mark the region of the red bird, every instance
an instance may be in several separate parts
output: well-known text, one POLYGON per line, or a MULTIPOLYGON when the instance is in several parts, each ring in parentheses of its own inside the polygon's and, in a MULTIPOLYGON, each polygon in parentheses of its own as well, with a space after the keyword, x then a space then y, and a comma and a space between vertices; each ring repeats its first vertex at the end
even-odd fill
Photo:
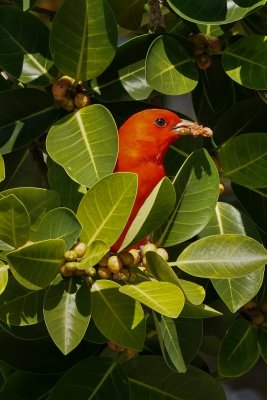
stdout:
POLYGON ((115 172, 132 172, 138 174, 138 184, 137 193, 134 205, 126 225, 122 233, 117 241, 111 248, 112 251, 118 251, 122 243, 129 228, 143 203, 160 180, 166 175, 164 165, 164 157, 170 145, 182 136, 187 134, 209 136, 211 135, 209 128, 204 128, 192 122, 182 119, 174 113, 168 110, 162 109, 149 109, 137 113, 131 116, 119 129, 119 149, 117 162, 115 168, 115 172))

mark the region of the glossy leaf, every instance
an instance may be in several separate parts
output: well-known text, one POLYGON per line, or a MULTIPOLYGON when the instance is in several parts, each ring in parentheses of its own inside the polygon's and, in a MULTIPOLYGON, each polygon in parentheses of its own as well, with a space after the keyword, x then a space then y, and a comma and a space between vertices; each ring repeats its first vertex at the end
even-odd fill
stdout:
POLYGON ((223 279, 241 277, 259 270, 264 266, 267 261, 267 251, 256 241, 246 236, 234 234, 226 234, 224 235, 215 235, 206 237, 190 244, 180 255, 177 260, 177 264, 183 271, 195 276, 207 278, 223 279))
POLYGON ((205 304, 195 305, 186 302, 180 316, 183 318, 205 318, 218 317, 222 315, 222 313, 209 306, 205 304))
POLYGON ((267 135, 263 133, 255 133, 251 134, 245 134, 231 139, 222 146, 219 153, 219 158, 223 171, 223 175, 232 181, 246 187, 253 188, 262 188, 267 187, 267 177, 265 173, 267 166, 267 135))
POLYGON ((52 98, 45 92, 35 88, 20 88, 6 91, 0 93, 0 148, 1 154, 7 153, 27 145, 39 136, 53 123, 58 113, 53 104, 52 98))
POLYGON ((158 400, 165 399, 182 400, 192 400, 193 396, 198 400, 205 400, 209 399, 226 400, 224 392, 221 385, 207 373, 197 368, 190 366, 185 374, 181 374, 170 370, 163 359, 158 356, 142 356, 132 358, 125 363, 124 367, 129 379, 131 394, 131 400, 149 399, 158 400))
POLYGON ((90 105, 62 118, 50 129, 46 143, 47 150, 51 158, 56 162, 62 166, 72 179, 81 184, 90 187, 102 178, 112 172, 116 161, 118 145, 117 128, 111 115, 107 109, 100 105, 90 105))
POLYGON ((128 0, 127 3, 123 2, 120 0, 107 0, 111 6, 116 17, 117 23, 122 27, 131 30, 138 30, 140 27, 144 10, 144 6, 145 0, 128 0))
POLYGON ((47 400, 54 400, 63 399, 68 400, 76 398, 80 400, 88 400, 107 399, 130 400, 128 380, 123 369, 119 363, 114 359, 103 357, 91 357, 80 361, 65 373, 58 382, 49 396, 47 400))
MULTIPOLYGON (((21 246, 26 243, 29 238, 30 228, 30 221, 28 213, 24 205, 18 198, 11 194, 11 195, 5 197, 0 199, 0 241, 6 243, 13 248, 17 248, 21 246)), ((1 243, 0 246, 1 249, 1 243)))
POLYGON ((145 61, 148 49, 154 39, 154 35, 147 34, 135 37, 131 39, 119 46, 115 57, 110 66, 106 69, 102 75, 91 81, 91 86, 95 95, 99 100, 104 101, 140 100, 148 98, 153 89, 147 83, 145 75, 145 61))
POLYGON ((45 293, 44 290, 32 291, 27 289, 21 285, 10 275, 5 291, 0 295, 0 319, 4 322, 9 325, 19 326, 23 326, 23 327, 35 324, 43 320, 43 302, 45 293))
POLYGON ((239 4, 239 1, 223 0, 213 0, 212 3, 208 0, 189 0, 185 2, 182 0, 167 0, 167 1, 171 8, 183 18, 192 22, 210 24, 224 24, 236 21, 243 18, 254 9, 265 4, 265 0, 255 0, 253 1, 247 0, 239 4))
POLYGON ((130 213, 135 198, 137 186, 137 175, 128 173, 115 173, 104 178, 92 187, 83 198, 79 206, 77 214, 79 220, 83 227, 80 237, 83 242, 89 244, 97 240, 103 240, 109 247, 116 241, 122 231, 130 213))
POLYGON ((97 280, 92 287, 92 317, 97 327, 104 336, 112 342, 122 347, 134 349, 138 351, 142 350, 145 336, 145 325, 144 314, 140 303, 123 294, 118 290, 122 287, 113 281, 103 280, 97 280))
POLYGON ((91 315, 91 297, 89 289, 85 282, 82 284, 77 282, 72 278, 65 280, 60 276, 58 276, 47 290, 44 302, 44 315, 45 321, 49 334, 56 345, 61 351, 65 355, 72 351, 81 341, 85 333, 89 323, 91 315))
POLYGON ((266 364, 267 360, 267 334, 266 329, 260 329, 258 333, 258 337, 257 337, 260 354, 266 364))
POLYGON ((156 234, 158 243, 168 247, 185 241, 197 235, 204 227, 212 216, 217 202, 219 183, 218 173, 214 163, 209 156, 206 150, 201 149, 191 154, 180 169, 173 182, 176 192, 176 204, 173 212, 169 220, 156 234))
POLYGON ((267 56, 267 36, 251 35, 242 38, 238 40, 226 47, 223 53, 222 61, 224 69, 231 79, 244 86, 252 89, 259 90, 267 89, 267 74, 266 70, 267 56))
POLYGON ((129 229, 121 246, 121 249, 128 247, 132 244, 137 242, 152 232, 166 221, 168 217, 174 208, 176 196, 175 195, 175 191, 172 184, 166 176, 158 183, 146 200, 138 212, 132 224, 129 229))
POLYGON ((257 344, 257 330, 252 326, 250 322, 240 318, 233 323, 227 332, 221 344, 218 363, 219 372, 222 376, 229 377, 240 376, 250 370, 259 358, 259 352, 257 344))
POLYGON ((101 259, 109 250, 109 246, 107 246, 104 242, 100 240, 96 240, 88 245, 87 248, 86 253, 83 257, 81 261, 79 262, 78 267, 80 269, 85 269, 93 266, 97 264, 101 259))
POLYGON ((135 285, 125 285, 120 287, 120 292, 125 294, 140 302, 161 314, 173 318, 177 318, 181 311, 184 305, 184 296, 181 290, 177 286, 167 282, 161 282, 151 281, 149 282, 143 282, 139 284, 135 285))
POLYGON ((161 93, 169 95, 179 95, 190 92, 196 87, 198 80, 198 71, 193 63, 192 58, 184 47, 175 39, 173 37, 164 35, 156 38, 150 47, 147 55, 146 66, 146 78, 149 85, 156 90, 161 93))
POLYGON ((184 361, 187 367, 197 354, 202 342, 203 338, 203 323, 202 319, 178 318, 175 322, 176 329, 184 361))
POLYGON ((57 275, 63 262, 63 256, 65 249, 65 242, 61 239, 51 239, 31 244, 9 253, 7 257, 10 268, 15 279, 23 286, 31 290, 38 290, 47 287, 57 275))
POLYGON ((4 262, 2 261, 0 261, 0 295, 5 291, 8 281, 9 276, 8 275, 8 265, 4 264, 4 262))
POLYGON ((117 37, 117 28, 115 19, 111 9, 106 0, 76 0, 75 4, 72 0, 66 0, 59 9, 53 21, 50 42, 51 52, 56 65, 65 74, 69 75, 77 80, 87 80, 95 77, 101 74, 108 66, 111 62, 115 54, 117 37))
POLYGON ((43 85, 47 85, 52 82, 53 78, 50 72, 53 64, 49 49, 49 31, 48 27, 31 13, 26 13, 16 7, 1 7, 0 20, 0 64, 2 68, 17 79, 24 83, 33 82, 39 78, 43 78, 39 82, 43 85))
POLYGON ((4 180, 5 178, 5 166, 3 157, 0 154, 0 182, 4 180))
POLYGON ((65 243, 66 249, 69 249, 75 242, 78 239, 81 229, 82 228, 75 215, 72 211, 64 207, 60 207, 49 211, 42 219, 39 224, 35 233, 30 237, 34 241, 40 241, 48 239, 63 239, 65 243))

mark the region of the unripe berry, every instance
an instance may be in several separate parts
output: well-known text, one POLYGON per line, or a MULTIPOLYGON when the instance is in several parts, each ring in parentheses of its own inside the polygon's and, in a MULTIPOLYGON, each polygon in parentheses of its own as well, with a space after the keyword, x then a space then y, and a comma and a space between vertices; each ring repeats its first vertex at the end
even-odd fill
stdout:
POLYGON ((107 265, 110 255, 108 252, 107 254, 105 254, 99 262, 98 261, 99 266, 107 266, 107 265))
POLYGON ((74 250, 69 250, 64 253, 64 257, 66 261, 76 261, 77 259, 77 252, 74 250))
POLYGON ((82 242, 79 242, 73 246, 73 250, 77 253, 77 257, 80 258, 82 258, 85 254, 87 249, 87 245, 86 244, 82 242))
POLYGON ((111 274, 111 271, 106 267, 99 267, 97 272, 98 272, 99 277, 102 279, 106 279, 110 278, 111 274))
POLYGON ((73 79, 68 76, 63 76, 56 80, 52 87, 52 92, 54 99, 62 102, 67 95, 68 91, 74 82, 74 79, 73 79))
POLYGON ((251 320, 253 325, 259 326, 260 325, 263 323, 264 323, 264 316, 261 314, 256 314, 252 316, 251 320))
POLYGON ((213 53, 217 53, 221 51, 222 44, 220 39, 217 37, 207 37, 207 41, 208 49, 213 53))
POLYGON ((144 245, 141 248, 141 255, 144 257, 146 253, 146 252, 151 251, 152 251, 156 252, 157 248, 155 244, 151 243, 148 243, 144 245))
POLYGON ((137 273, 134 271, 130 271, 130 274, 128 280, 129 283, 135 283, 137 279, 137 273))
POLYGON ((140 263, 141 259, 141 257, 139 251, 136 249, 131 249, 130 248, 129 253, 133 255, 134 261, 133 260, 133 265, 138 265, 140 263))
POLYGON ((224 193, 225 189, 225 188, 224 184, 220 183, 219 186, 219 195, 222 195, 224 193))
POLYGON ((74 110, 74 103, 72 98, 68 98, 64 99, 64 100, 62 104, 62 106, 66 111, 70 112, 74 110))
POLYGON ((133 254, 129 253, 131 252, 126 251, 119 253, 119 257, 122 261, 124 263, 122 264, 126 266, 129 265, 134 264, 134 258, 133 254))
POLYGON ((129 270, 125 268, 122 268, 122 270, 114 274, 113 277, 114 279, 122 281, 126 281, 129 278, 130 274, 129 270))
POLYGON ((193 42, 194 43, 197 45, 205 45, 207 44, 207 40, 205 35, 202 33, 195 33, 197 34, 192 34, 190 37, 190 38, 193 42))
POLYGON ((85 270, 81 269, 79 269, 77 268, 73 273, 74 275, 79 277, 84 275, 85 274, 85 270))
POLYGON ((83 93, 77 93, 74 98, 74 103, 77 108, 82 108, 89 105, 90 103, 90 97, 87 95, 83 93))
POLYGON ((203 54, 196 58, 196 62, 199 69, 204 69, 202 70, 209 68, 212 62, 212 61, 211 57, 207 54, 203 54))
POLYGON ((118 272, 122 269, 123 265, 123 264, 119 256, 114 255, 110 257, 109 257, 107 266, 109 270, 113 273, 117 273, 118 272))
POLYGON ((65 265, 66 268, 71 271, 75 271, 77 268, 78 264, 79 263, 75 262, 71 261, 73 262, 66 262, 65 265))
POLYGON ((74 271, 68 269, 68 267, 67 269, 65 265, 63 265, 60 270, 61 274, 65 277, 69 277, 72 276, 73 272, 74 271))
POLYGON ((168 252, 163 248, 157 248, 156 253, 157 251, 157 254, 161 256, 165 261, 168 261, 169 255, 168 257, 168 252))
POLYGON ((85 274, 90 276, 93 277, 95 276, 97 272, 96 269, 97 268, 92 267, 88 267, 90 268, 87 268, 84 270, 85 274))

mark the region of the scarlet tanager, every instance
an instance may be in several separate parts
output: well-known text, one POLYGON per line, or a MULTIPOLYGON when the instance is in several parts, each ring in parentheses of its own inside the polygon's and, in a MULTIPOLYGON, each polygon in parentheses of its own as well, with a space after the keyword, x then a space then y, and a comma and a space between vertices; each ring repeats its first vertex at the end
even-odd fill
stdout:
POLYGON ((129 228, 143 203, 157 184, 166 174, 164 166, 164 158, 167 151, 171 144, 184 135, 191 135, 195 136, 200 135, 209 137, 213 134, 210 129, 189 121, 182 119, 177 115, 169 110, 161 109, 147 109, 131 116, 119 129, 119 149, 115 172, 132 172, 138 174, 138 185, 136 198, 130 215, 126 225, 122 233, 117 241, 110 249, 115 252, 118 251, 122 243, 129 228))

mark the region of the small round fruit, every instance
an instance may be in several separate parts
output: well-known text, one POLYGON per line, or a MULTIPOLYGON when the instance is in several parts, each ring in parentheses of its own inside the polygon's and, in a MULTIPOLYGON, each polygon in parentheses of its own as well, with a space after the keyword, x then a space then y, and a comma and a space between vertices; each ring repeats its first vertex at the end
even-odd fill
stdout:
POLYGON ((109 270, 113 273, 117 273, 118 272, 123 268, 123 264, 119 256, 114 255, 109 257, 107 266, 109 270))
POLYGON ((225 189, 225 188, 224 184, 220 183, 219 186, 219 195, 222 195, 224 193, 225 189))
POLYGON ((193 42, 194 43, 197 45, 205 45, 207 44, 207 40, 206 36, 202 33, 195 33, 197 34, 192 34, 190 37, 190 38, 193 42))
POLYGON ((116 273, 114 273, 113 277, 115 280, 124 281, 128 280, 128 279, 130 275, 130 273, 128 269, 124 268, 122 268, 122 270, 116 273))
POLYGON ((70 112, 74 110, 74 103, 72 98, 67 98, 63 101, 62 106, 66 111, 70 112))
POLYGON ((123 264, 123 265, 127 266, 128 265, 134 264, 134 257, 132 253, 131 255, 131 253, 127 251, 124 251, 119 254, 119 258, 122 260, 123 264))
POLYGON ((136 249, 131 249, 130 248, 129 253, 133 255, 134 261, 133 260, 133 265, 138 265, 140 263, 141 259, 141 257, 139 251, 136 249))
POLYGON ((157 248, 155 244, 151 243, 148 243, 144 245, 141 248, 141 255, 144 257, 146 253, 146 252, 151 251, 152 251, 156 252, 157 248))
POLYGON ((78 269, 78 268, 74 271, 74 275, 79 277, 85 275, 85 270, 81 269, 78 269))
POLYGON ((243 305, 243 310, 252 310, 256 308, 257 304, 255 300, 250 300, 250 301, 243 305))
POLYGON ((90 97, 87 95, 83 93, 77 93, 74 98, 74 103, 77 108, 82 108, 87 106, 90 105, 90 97))
POLYGON ((137 273, 135 271, 131 270, 130 273, 128 280, 129 283, 135 283, 137 280, 137 273))
POLYGON ((220 39, 217 37, 207 37, 207 41, 208 49, 213 53, 217 53, 221 51, 222 44, 220 39))
POLYGON ((157 248, 156 253, 157 251, 157 254, 161 256, 165 261, 168 261, 169 256, 167 251, 163 248, 157 248))
POLYGON ((196 62, 199 69, 203 69, 204 70, 210 67, 212 62, 212 60, 210 56, 206 54, 203 54, 196 58, 196 62))
POLYGON ((86 244, 82 242, 79 242, 73 246, 73 250, 77 253, 77 257, 80 258, 82 258, 85 254, 87 249, 87 245, 86 244))
POLYGON ((77 269, 78 263, 73 261, 69 261, 71 262, 66 262, 65 265, 66 268, 71 271, 75 271, 77 269))
POLYGON ((74 79, 73 79, 68 76, 63 76, 58 79, 54 83, 52 87, 52 94, 55 100, 61 101, 65 100, 64 99, 67 95, 68 91, 74 82, 74 79))
POLYGON ((252 316, 251 320, 253 324, 253 325, 260 326, 263 322, 264 324, 264 316, 261 314, 256 314, 252 316))
POLYGON ((108 252, 107 254, 105 254, 99 262, 98 261, 99 266, 107 266, 110 255, 108 252))
POLYGON ((66 261, 76 261, 77 259, 77 252, 74 250, 69 250, 64 253, 64 257, 66 261))
POLYGON ((106 267, 99 267, 97 272, 98 272, 99 277, 102 279, 107 279, 111 277, 111 271, 106 267))
POLYGON ((94 277, 96 274, 97 273, 96 268, 92 267, 88 267, 90 268, 87 268, 84 270, 85 274, 89 276, 94 277))
POLYGON ((65 265, 63 265, 60 270, 61 274, 65 277, 69 277, 72 276, 73 272, 74 271, 68 269, 68 267, 67 269, 65 265))

